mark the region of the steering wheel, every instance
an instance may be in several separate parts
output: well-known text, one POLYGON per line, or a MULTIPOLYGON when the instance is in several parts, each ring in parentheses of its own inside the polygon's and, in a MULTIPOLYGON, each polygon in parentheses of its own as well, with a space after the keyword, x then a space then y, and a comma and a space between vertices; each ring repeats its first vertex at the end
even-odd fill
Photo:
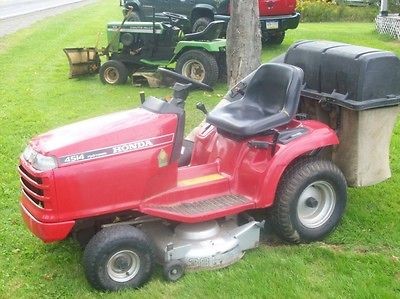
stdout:
POLYGON ((191 85, 195 88, 202 89, 208 91, 213 91, 213 88, 210 86, 201 82, 197 81, 177 73, 173 71, 162 68, 158 68, 158 70, 161 74, 166 75, 166 76, 176 80, 178 82, 186 84, 193 84, 191 85))
POLYGON ((162 12, 163 15, 167 17, 172 19, 183 20, 188 21, 188 18, 186 16, 179 14, 168 12, 162 12))

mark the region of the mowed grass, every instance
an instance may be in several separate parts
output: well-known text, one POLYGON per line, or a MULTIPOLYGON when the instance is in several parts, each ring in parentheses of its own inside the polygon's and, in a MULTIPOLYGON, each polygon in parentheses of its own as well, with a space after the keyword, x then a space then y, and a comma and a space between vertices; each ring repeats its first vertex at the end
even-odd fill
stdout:
MULTIPOLYGON (((82 264, 82 249, 71 240, 55 244, 46 245, 31 235, 24 225, 19 212, 18 201, 20 192, 17 171, 18 156, 32 136, 56 127, 82 119, 139 106, 139 90, 144 90, 147 95, 164 96, 172 92, 166 88, 154 89, 133 87, 129 85, 112 87, 102 85, 96 76, 75 80, 67 80, 68 64, 61 48, 94 45, 99 36, 100 44, 105 44, 105 25, 107 21, 120 19, 120 10, 116 1, 105 1, 40 22, 32 27, 0 40, 0 259, 0 298, 57 298, 70 297, 89 298, 94 297, 117 298, 241 298, 258 297, 289 298, 293 297, 310 298, 391 298, 400 297, 400 188, 400 125, 396 125, 391 146, 391 165, 393 177, 385 182, 372 187, 349 190, 349 202, 343 221, 336 231, 323 242, 296 246, 266 241, 257 249, 248 252, 240 262, 226 269, 190 273, 175 284, 163 281, 159 267, 150 282, 139 290, 132 290, 119 293, 103 293, 93 290, 85 280, 82 264)), ((292 42, 302 39, 327 39, 374 47, 393 51, 400 55, 400 43, 375 34, 373 24, 328 23, 324 24, 301 24, 298 29, 287 32, 287 38, 282 46, 264 48, 262 58, 264 62, 285 51, 292 42)), ((228 87, 221 83, 212 94, 199 91, 192 93, 187 103, 187 132, 201 120, 203 115, 194 109, 196 101, 203 101, 210 108, 217 103, 228 87)))

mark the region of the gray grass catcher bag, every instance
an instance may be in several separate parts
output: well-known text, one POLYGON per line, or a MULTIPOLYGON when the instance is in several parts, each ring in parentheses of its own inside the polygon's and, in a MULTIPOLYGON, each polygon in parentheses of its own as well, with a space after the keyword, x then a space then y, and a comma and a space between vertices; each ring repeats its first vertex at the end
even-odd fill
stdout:
POLYGON ((389 150, 392 133, 399 112, 400 94, 400 60, 393 53, 375 49, 327 41, 301 41, 291 46, 285 55, 284 62, 301 67, 305 74, 305 87, 302 92, 302 99, 299 112, 307 113, 311 118, 316 119, 328 124, 337 131, 340 141, 340 145, 334 148, 330 154, 332 159, 343 171, 350 186, 366 186, 378 183, 390 177, 389 150))

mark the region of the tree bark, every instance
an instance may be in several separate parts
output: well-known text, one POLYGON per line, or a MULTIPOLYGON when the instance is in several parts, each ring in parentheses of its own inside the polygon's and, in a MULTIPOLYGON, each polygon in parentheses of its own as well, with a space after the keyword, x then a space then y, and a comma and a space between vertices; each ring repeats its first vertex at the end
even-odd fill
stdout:
POLYGON ((226 48, 227 60, 227 75, 229 86, 232 87, 238 83, 242 79, 257 68, 261 62, 260 58, 262 45, 261 44, 261 35, 259 17, 259 11, 258 0, 232 0, 230 3, 231 18, 228 25, 227 34, 227 44, 226 48))

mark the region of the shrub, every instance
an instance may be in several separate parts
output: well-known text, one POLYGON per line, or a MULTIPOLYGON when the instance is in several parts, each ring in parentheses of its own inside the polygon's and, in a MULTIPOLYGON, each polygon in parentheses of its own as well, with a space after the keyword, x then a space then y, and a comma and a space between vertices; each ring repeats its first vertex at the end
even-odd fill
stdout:
POLYGON ((375 18, 379 11, 378 5, 374 5, 359 7, 361 6, 354 7, 345 5, 341 3, 337 4, 336 2, 325 0, 299 0, 297 8, 302 16, 301 18, 302 22, 337 22, 341 21, 352 22, 372 22, 375 18))

